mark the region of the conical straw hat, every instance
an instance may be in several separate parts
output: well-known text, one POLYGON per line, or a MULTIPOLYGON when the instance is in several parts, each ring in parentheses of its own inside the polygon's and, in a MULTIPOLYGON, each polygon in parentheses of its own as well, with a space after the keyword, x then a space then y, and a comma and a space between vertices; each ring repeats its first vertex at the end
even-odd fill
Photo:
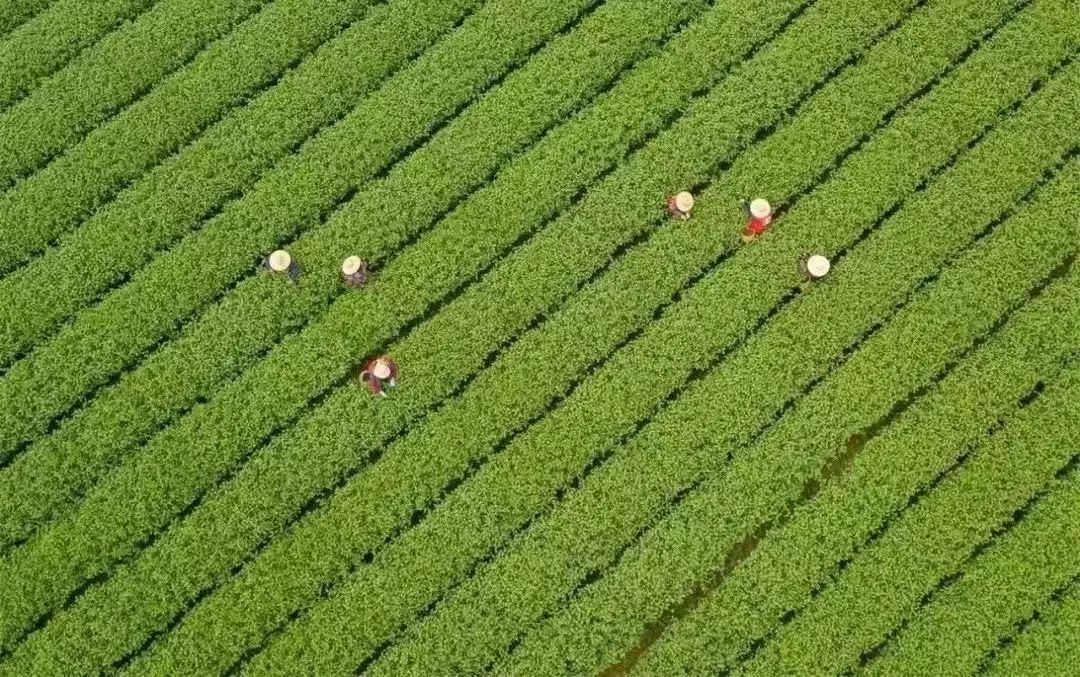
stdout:
POLYGON ((269 256, 269 264, 271 269, 278 272, 284 272, 288 270, 291 264, 291 257, 289 253, 283 250, 276 250, 269 256))
POLYGON ((350 256, 343 260, 341 270, 344 275, 352 275, 358 272, 363 264, 362 259, 358 256, 350 256))
POLYGON ((694 196, 690 192, 685 191, 678 193, 675 197, 675 205, 678 210, 685 213, 689 212, 693 209, 695 202, 694 196))
POLYGON ((807 270, 812 277, 819 278, 823 277, 829 272, 831 265, 829 259, 822 255, 812 255, 807 259, 806 266, 807 270))
POLYGON ((391 375, 391 369, 389 364, 384 359, 380 358, 375 363, 372 370, 374 376, 379 379, 388 379, 391 375))
POLYGON ((767 200, 758 198, 753 200, 750 204, 750 212, 752 216, 759 219, 768 217, 772 211, 771 206, 767 200))

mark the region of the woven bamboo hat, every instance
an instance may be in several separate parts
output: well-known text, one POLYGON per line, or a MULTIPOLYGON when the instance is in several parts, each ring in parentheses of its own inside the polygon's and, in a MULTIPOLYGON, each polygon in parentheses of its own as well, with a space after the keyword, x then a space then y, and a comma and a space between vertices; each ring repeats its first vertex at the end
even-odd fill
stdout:
POLYGON ((389 364, 384 358, 378 358, 373 367, 372 372, 375 377, 379 379, 388 379, 391 375, 391 369, 389 364))
POLYGON ((358 272, 361 268, 363 264, 362 259, 358 256, 349 256, 342 262, 341 270, 344 275, 352 275, 358 272))
POLYGON ((809 257, 806 262, 806 267, 809 274, 815 278, 820 278, 825 276, 829 272, 831 265, 829 259, 822 255, 817 254, 809 257))
POLYGON ((675 205, 678 210, 684 213, 688 213, 693 209, 695 202, 694 196, 689 191, 682 191, 675 196, 675 205))
POLYGON ((759 219, 768 217, 771 214, 772 210, 771 206, 767 200, 759 198, 750 202, 750 212, 753 217, 759 219))
POLYGON ((269 257, 269 265, 271 269, 277 272, 284 272, 288 270, 292 262, 291 255, 287 252, 283 250, 275 250, 269 257))

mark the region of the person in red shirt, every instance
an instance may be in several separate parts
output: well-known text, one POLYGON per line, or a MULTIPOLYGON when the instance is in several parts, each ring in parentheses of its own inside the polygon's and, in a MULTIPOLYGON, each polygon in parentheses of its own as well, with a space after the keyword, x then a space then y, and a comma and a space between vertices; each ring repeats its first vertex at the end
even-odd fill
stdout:
POLYGON ((748 219, 742 238, 745 242, 749 242, 755 239, 768 230, 773 220, 773 211, 771 206, 768 201, 759 198, 748 202, 743 203, 748 219))
POLYGON ((365 383, 372 394, 387 397, 387 389, 396 387, 397 367, 393 360, 385 355, 366 362, 360 374, 361 380, 365 383))
POLYGON ((695 201, 694 196, 689 192, 683 191, 667 199, 666 203, 668 214, 673 218, 684 220, 690 218, 690 213, 694 206, 695 201))

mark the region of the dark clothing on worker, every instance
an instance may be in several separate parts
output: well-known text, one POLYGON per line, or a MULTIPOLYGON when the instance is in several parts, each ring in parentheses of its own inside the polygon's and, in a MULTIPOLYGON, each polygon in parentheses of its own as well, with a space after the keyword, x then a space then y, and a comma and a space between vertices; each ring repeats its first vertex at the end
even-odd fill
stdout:
MULTIPOLYGON (((291 260, 288 268, 285 272, 291 282, 295 282, 298 278, 301 271, 295 259, 291 260)), ((270 264, 270 257, 265 257, 261 264, 263 268, 273 273, 277 273, 270 264)))
POLYGON ((358 288, 364 285, 369 280, 369 273, 366 264, 362 263, 356 272, 349 274, 342 273, 341 277, 346 286, 358 288))

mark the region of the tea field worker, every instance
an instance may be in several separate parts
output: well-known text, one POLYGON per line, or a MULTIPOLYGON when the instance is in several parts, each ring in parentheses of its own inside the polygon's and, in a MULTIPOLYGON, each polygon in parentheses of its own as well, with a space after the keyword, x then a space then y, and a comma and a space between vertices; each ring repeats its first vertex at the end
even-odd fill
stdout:
POLYGON ((365 284, 369 276, 366 264, 359 256, 349 256, 342 262, 341 269, 341 277, 346 286, 354 288, 359 288, 365 284))
POLYGON ((685 220, 690 218, 690 213, 695 205, 695 198, 690 192, 682 191, 668 199, 667 204, 667 211, 672 218, 681 219, 685 220))
POLYGON ((369 390, 375 395, 387 397, 387 389, 396 387, 397 367, 393 360, 386 356, 381 356, 366 362, 360 374, 361 380, 365 382, 369 390))
POLYGON ((814 255, 805 256, 800 259, 800 268, 804 277, 809 280, 818 280, 826 276, 829 272, 831 268, 831 261, 826 257, 819 254, 812 254, 814 255))
POLYGON ((298 264, 293 259, 289 253, 284 250, 276 250, 269 255, 263 262, 263 266, 267 268, 274 273, 287 275, 291 281, 295 281, 300 274, 300 270, 298 264))
POLYGON ((768 230, 773 218, 773 211, 769 202, 764 199, 758 198, 751 201, 743 203, 748 219, 742 237, 745 242, 749 242, 755 239, 768 230))

